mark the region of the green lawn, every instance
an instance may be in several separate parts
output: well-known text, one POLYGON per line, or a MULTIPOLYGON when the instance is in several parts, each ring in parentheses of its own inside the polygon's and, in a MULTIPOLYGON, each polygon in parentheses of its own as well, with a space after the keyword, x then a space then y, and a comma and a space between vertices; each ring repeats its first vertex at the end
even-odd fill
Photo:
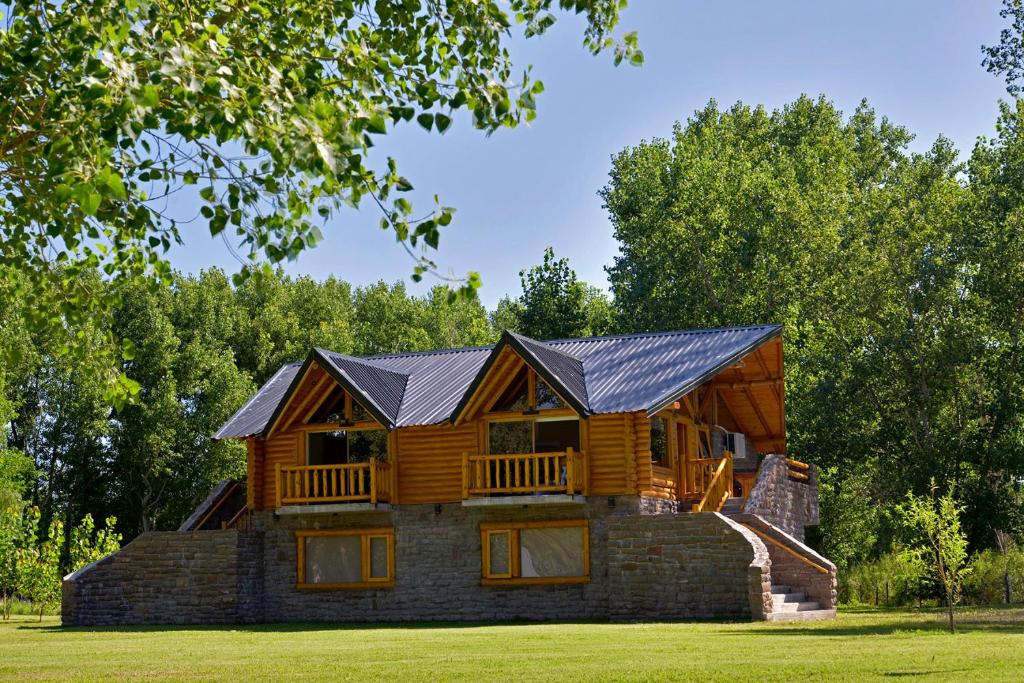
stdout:
POLYGON ((919 680, 1020 680, 1024 675, 1024 609, 964 610, 957 635, 945 633, 940 612, 843 611, 835 621, 788 625, 755 623, 685 623, 629 624, 585 623, 445 626, 421 625, 379 627, 300 624, 202 628, 140 627, 113 629, 64 629, 50 616, 41 625, 28 616, 0 624, 0 680, 286 680, 582 680, 839 680, 912 677, 919 680))

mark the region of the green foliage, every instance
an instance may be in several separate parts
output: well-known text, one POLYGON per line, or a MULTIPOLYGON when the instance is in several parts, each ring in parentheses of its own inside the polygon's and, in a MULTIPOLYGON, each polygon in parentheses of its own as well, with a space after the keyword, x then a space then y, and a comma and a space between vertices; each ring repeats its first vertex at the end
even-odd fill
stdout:
POLYGON ((995 549, 987 549, 976 554, 971 558, 969 572, 965 578, 963 587, 964 601, 971 604, 990 605, 1024 602, 1024 549, 1015 547, 1002 551, 995 549))
POLYGON ((846 604, 855 604, 892 607, 910 605, 920 601, 926 595, 929 564, 920 550, 901 548, 883 555, 876 560, 858 564, 839 574, 840 584, 840 601, 846 604))
MULTIPOLYGON (((49 528, 47 536, 36 543, 33 533, 26 539, 26 543, 17 549, 16 572, 16 594, 29 600, 38 611, 40 622, 45 611, 59 602, 61 593, 61 575, 59 567, 61 539, 63 535, 62 523, 55 521, 49 528)), ((34 508, 29 508, 25 522, 27 528, 36 529, 39 522, 39 512, 34 508)))
POLYGON ((963 509, 955 500, 952 489, 939 497, 937 487, 933 482, 929 496, 907 495, 906 502, 897 509, 908 529, 919 536, 920 551, 927 557, 934 575, 942 589, 948 609, 950 631, 954 629, 953 607, 961 600, 964 577, 971 571, 968 563, 967 538, 961 527, 960 516, 963 509))
MULTIPOLYGON (((992 545, 993 519, 1010 532, 1024 530, 1023 505, 1011 482, 1024 475, 1024 335, 1024 238, 1020 218, 1024 205, 1024 109, 1003 105, 994 140, 981 139, 964 166, 947 140, 939 138, 924 155, 909 152, 910 132, 876 115, 865 103, 846 118, 828 100, 804 98, 773 112, 740 104, 721 111, 713 101, 665 139, 642 143, 614 157, 609 182, 602 192, 621 250, 608 272, 615 300, 616 324, 622 332, 776 322, 785 324, 786 406, 789 451, 825 467, 851 473, 867 463, 863 505, 894 506, 909 491, 926 492, 930 480, 957 481, 968 505, 964 523, 977 547, 992 545)), ((832 507, 841 497, 824 502, 822 537, 835 538, 848 530, 847 513, 832 507)), ((892 532, 882 525, 874 552, 883 551, 892 544, 892 532)), ((859 562, 862 550, 836 547, 840 555, 859 562)))
POLYGON ((24 496, 29 489, 37 473, 31 459, 17 450, 0 448, 0 509, 19 507, 23 501, 24 496))
POLYGON ((557 259, 552 248, 545 248, 542 264, 520 272, 522 292, 518 300, 502 299, 492 319, 497 329, 509 329, 537 339, 552 339, 591 336, 607 333, 611 325, 612 306, 602 291, 579 280, 566 258, 557 259))
POLYGON ((117 521, 116 517, 108 517, 101 528, 96 527, 91 514, 86 514, 78 526, 73 529, 71 534, 68 572, 73 572, 87 565, 115 552, 120 549, 122 537, 115 529, 117 521))
MULTIPOLYGON (((409 3, 249 0, 243 5, 202 0, 186 7, 163 0, 127 3, 114 0, 83 2, 9 2, 0 40, 0 121, 0 260, 6 301, 35 300, 28 319, 31 329, 60 338, 62 351, 90 361, 103 377, 107 397, 120 403, 137 388, 111 367, 121 348, 109 334, 89 345, 66 333, 83 321, 108 316, 119 301, 122 287, 141 277, 168 284, 173 276, 164 254, 182 239, 181 227, 195 218, 176 214, 166 200, 191 195, 202 203, 200 217, 211 233, 239 245, 243 267, 237 283, 263 263, 291 260, 320 241, 322 223, 339 211, 368 201, 382 212, 381 222, 414 257, 416 279, 435 269, 428 250, 437 248, 441 229, 451 222, 454 210, 438 203, 427 216, 414 219, 412 204, 403 195, 413 188, 393 158, 369 162, 374 139, 414 119, 421 128, 445 133, 461 111, 485 134, 533 119, 542 85, 526 70, 518 76, 507 46, 514 23, 529 37, 544 34, 560 10, 585 17, 584 44, 594 53, 613 47, 615 61, 642 62, 635 34, 612 38, 623 0, 541 0, 409 3), (86 286, 93 271, 102 271, 110 287, 86 286)), ((480 283, 472 273, 461 284, 468 293, 480 283)))
POLYGON ((832 467, 821 470, 818 479, 821 525, 825 532, 821 535, 822 553, 836 564, 840 572, 869 558, 877 546, 881 529, 881 509, 874 503, 871 489, 872 469, 866 463, 858 467, 840 468, 832 467))
POLYGON ((999 43, 992 46, 983 46, 982 51, 985 56, 982 65, 991 73, 1002 76, 1006 81, 1009 94, 1018 98, 1021 93, 1021 82, 1024 78, 1024 2, 1020 0, 1003 0, 1000 16, 1011 21, 1011 25, 1001 30, 999 43))

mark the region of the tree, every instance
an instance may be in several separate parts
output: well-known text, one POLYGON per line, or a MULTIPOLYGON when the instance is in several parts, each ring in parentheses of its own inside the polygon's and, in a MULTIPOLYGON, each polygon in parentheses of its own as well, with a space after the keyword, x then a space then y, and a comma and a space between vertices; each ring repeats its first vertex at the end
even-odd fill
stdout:
POLYGON ((1002 18, 1011 20, 1011 25, 1001 30, 999 43, 992 46, 981 46, 984 57, 982 64, 990 73, 1003 76, 1007 84, 1007 90, 1014 98, 1021 94, 1021 82, 1024 78, 1024 2, 1020 0, 1003 0, 1003 7, 999 13, 1002 18))
POLYGON ((508 310, 514 310, 516 330, 527 336, 539 339, 552 339, 598 335, 607 332, 611 322, 611 307, 603 292, 580 281, 566 258, 557 259, 552 248, 547 247, 541 264, 520 272, 522 291, 516 306, 508 310))
MULTIPOLYGON (((200 0, 191 3, 45 0, 11 2, 0 37, 0 120, 6 122, 0 134, 0 265, 14 296, 36 300, 29 320, 33 327, 59 336, 79 358, 93 359, 99 373, 119 351, 110 334, 99 345, 82 345, 64 331, 81 321, 108 315, 116 303, 122 286, 143 275, 169 284, 173 275, 163 254, 183 238, 182 227, 201 219, 212 234, 239 246, 243 278, 262 259, 274 263, 293 258, 320 241, 319 223, 344 207, 369 201, 383 212, 381 220, 415 259, 415 279, 435 269, 425 250, 437 247, 440 229, 451 222, 453 209, 437 204, 428 216, 414 220, 406 193, 413 185, 399 173, 397 162, 371 154, 374 137, 413 120, 426 131, 446 132, 459 112, 470 112, 474 126, 487 133, 533 119, 542 84, 526 72, 518 78, 507 45, 513 22, 522 26, 526 38, 541 35, 554 23, 557 9, 586 16, 584 43, 594 54, 614 46, 616 62, 641 63, 635 35, 612 39, 623 0, 512 0, 506 7, 496 1, 434 0, 401 3, 249 0, 242 4, 200 0), (167 203, 190 195, 201 204, 200 216, 180 215, 167 203), (108 278, 110 287, 89 287, 83 276, 99 268, 108 278)), ((136 388, 113 371, 104 375, 111 397, 123 398, 136 388)), ((479 279, 471 273, 463 286, 474 288, 479 279)))
POLYGON ((464 297, 454 297, 448 288, 440 285, 432 288, 426 299, 424 313, 424 327, 429 338, 429 346, 435 349, 439 349, 486 345, 494 341, 494 335, 486 310, 475 293, 464 297))
MULTIPOLYGON (((45 610, 59 601, 61 589, 61 577, 59 569, 60 545, 63 534, 62 523, 56 519, 49 527, 46 537, 40 542, 35 542, 36 536, 34 532, 30 532, 23 545, 18 549, 17 562, 17 594, 30 600, 34 608, 38 609, 40 622, 45 610)), ((27 527, 33 530, 37 528, 40 521, 38 510, 30 508, 25 521, 27 527)))
MULTIPOLYGON (((864 103, 847 118, 826 100, 803 98, 774 112, 738 104, 722 112, 713 102, 675 129, 672 139, 647 141, 616 156, 603 195, 621 250, 609 271, 620 329, 653 330, 775 322, 784 324, 788 449, 824 467, 849 472, 868 462, 870 504, 895 505, 908 492, 926 492, 931 479, 956 482, 969 504, 964 523, 974 544, 991 544, 991 518, 1001 518, 1020 530, 1021 507, 1011 485, 1024 472, 1021 377, 1024 243, 1019 226, 1022 146, 1017 137, 1024 117, 1005 106, 993 141, 981 140, 965 168, 949 141, 939 138, 925 154, 908 151, 909 132, 878 116, 864 103)), ((884 527, 874 552, 884 551, 893 539, 884 527)), ((842 515, 823 511, 827 523, 845 524, 842 515)))
POLYGON ((429 335, 423 326, 425 309, 423 301, 409 296, 403 282, 397 282, 390 286, 382 280, 372 285, 355 289, 353 297, 354 322, 356 343, 353 352, 357 355, 387 354, 408 351, 429 350, 431 346, 429 335))
POLYGON ((937 495, 938 488, 933 481, 930 494, 926 496, 908 495, 905 503, 898 508, 906 525, 920 536, 931 558, 936 577, 943 590, 948 612, 949 630, 954 631, 954 608, 961 598, 963 579, 969 570, 968 565, 967 539, 960 526, 960 515, 963 509, 955 500, 951 489, 941 496, 937 495))
POLYGON ((73 572, 119 550, 122 536, 115 531, 117 520, 112 516, 106 519, 103 527, 97 529, 90 513, 86 515, 72 532, 68 571, 73 572))

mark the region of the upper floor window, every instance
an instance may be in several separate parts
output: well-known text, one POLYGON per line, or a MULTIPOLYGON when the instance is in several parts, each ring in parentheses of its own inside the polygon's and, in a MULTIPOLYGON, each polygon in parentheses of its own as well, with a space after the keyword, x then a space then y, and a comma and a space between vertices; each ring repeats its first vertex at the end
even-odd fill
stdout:
POLYGON ((567 406, 543 379, 537 376, 532 369, 524 365, 491 407, 491 412, 529 412, 550 409, 563 408, 567 406))
POLYGON ((580 451, 580 422, 578 418, 541 418, 506 421, 489 421, 487 426, 488 454, 513 454, 562 452, 570 448, 580 451))
POLYGON ((312 432, 307 435, 307 465, 330 465, 364 463, 373 460, 384 461, 388 460, 388 433, 382 429, 364 429, 360 430, 342 430, 323 432, 312 432))

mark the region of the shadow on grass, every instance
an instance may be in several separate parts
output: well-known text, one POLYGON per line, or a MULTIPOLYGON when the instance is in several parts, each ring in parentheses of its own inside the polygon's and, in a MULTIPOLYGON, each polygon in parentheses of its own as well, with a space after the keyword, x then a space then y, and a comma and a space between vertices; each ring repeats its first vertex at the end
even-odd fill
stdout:
POLYGON ((499 626, 560 625, 606 625, 614 622, 602 621, 542 621, 516 620, 512 621, 448 622, 383 622, 363 623, 341 622, 293 622, 246 624, 160 624, 138 625, 86 626, 39 625, 35 622, 21 624, 15 628, 57 633, 82 633, 165 632, 188 631, 269 633, 295 633, 325 631, 367 631, 374 630, 397 631, 422 631, 452 629, 469 630, 499 626))
MULTIPOLYGON (((917 610, 886 610, 874 608, 842 608, 839 614, 878 618, 885 621, 865 621, 861 623, 852 623, 841 618, 831 622, 812 622, 805 626, 795 622, 761 626, 734 632, 724 632, 723 635, 808 636, 847 636, 890 635, 902 632, 949 634, 945 611, 937 608, 928 608, 917 610)), ((969 608, 958 611, 955 616, 956 633, 984 632, 989 633, 1024 634, 1024 609, 1018 606, 979 609, 969 608)))
MULTIPOLYGON (((949 633, 944 611, 934 608, 899 610, 860 608, 841 608, 839 620, 831 621, 773 623, 702 620, 639 622, 650 626, 669 625, 720 626, 716 631, 717 635, 749 637, 753 635, 783 638, 795 636, 836 637, 890 635, 901 632, 949 633), (854 616, 856 620, 852 622, 843 616, 854 616)), ((40 625, 33 620, 20 623, 16 628, 59 633, 112 633, 131 632, 150 633, 186 631, 268 633, 295 633, 325 631, 422 631, 456 629, 469 631, 497 626, 564 625, 600 625, 627 626, 637 623, 600 620, 539 621, 535 620, 491 621, 380 622, 366 623, 340 622, 297 622, 242 624, 168 624, 65 627, 59 624, 40 625)), ((968 608, 957 612, 956 627, 959 633, 982 632, 1016 634, 1024 634, 1024 607, 1014 606, 977 609, 968 608)))

